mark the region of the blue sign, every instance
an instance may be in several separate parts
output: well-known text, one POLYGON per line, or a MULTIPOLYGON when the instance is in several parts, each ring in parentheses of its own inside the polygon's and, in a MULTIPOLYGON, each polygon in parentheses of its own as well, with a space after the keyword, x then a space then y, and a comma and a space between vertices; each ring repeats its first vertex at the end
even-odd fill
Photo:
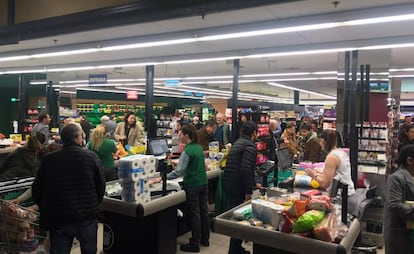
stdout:
POLYGON ((200 92, 197 92, 193 95, 196 97, 203 97, 204 95, 204 94, 200 92))
POLYGON ((169 79, 171 80, 165 80, 165 86, 168 87, 178 87, 180 84, 180 80, 175 80, 169 79))
POLYGON ((107 82, 107 74, 90 74, 89 77, 89 84, 106 84, 107 82))

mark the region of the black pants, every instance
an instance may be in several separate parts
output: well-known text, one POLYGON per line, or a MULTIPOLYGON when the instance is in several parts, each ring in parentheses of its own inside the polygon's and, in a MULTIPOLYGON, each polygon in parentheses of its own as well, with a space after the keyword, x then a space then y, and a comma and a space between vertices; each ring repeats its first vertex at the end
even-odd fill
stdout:
MULTIPOLYGON (((244 194, 240 194, 226 193, 226 199, 227 201, 226 210, 228 210, 243 203, 245 200, 245 196, 244 194)), ((230 239, 230 244, 228 254, 240 254, 242 250, 242 240, 233 238, 230 239)))
POLYGON ((97 250, 97 238, 98 220, 87 220, 81 222, 53 227, 50 231, 50 239, 51 245, 50 254, 69 254, 71 250, 73 241, 75 236, 79 240, 82 254, 96 254, 97 250))
POLYGON ((191 231, 192 229, 192 236, 189 242, 194 246, 199 246, 200 241, 205 242, 209 240, 210 231, 209 227, 208 204, 208 185, 202 185, 204 186, 190 187, 184 189, 186 193, 186 214, 188 215, 191 231))

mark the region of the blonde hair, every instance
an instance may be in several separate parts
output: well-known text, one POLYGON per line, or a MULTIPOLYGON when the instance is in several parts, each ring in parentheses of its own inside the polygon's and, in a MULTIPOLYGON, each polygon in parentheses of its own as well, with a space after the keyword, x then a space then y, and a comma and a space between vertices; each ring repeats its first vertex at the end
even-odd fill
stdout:
POLYGON ((98 125, 94 130, 91 137, 92 145, 92 149, 98 151, 101 146, 102 146, 104 138, 106 137, 106 133, 105 128, 103 125, 98 125))

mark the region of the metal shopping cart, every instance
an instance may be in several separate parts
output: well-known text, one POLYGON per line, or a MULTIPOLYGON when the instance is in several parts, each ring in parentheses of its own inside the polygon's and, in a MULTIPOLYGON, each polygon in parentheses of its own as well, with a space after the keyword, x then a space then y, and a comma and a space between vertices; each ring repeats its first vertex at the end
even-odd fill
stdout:
POLYGON ((16 198, 19 196, 30 187, 33 180, 33 178, 29 178, 27 179, 21 179, 0 183, 0 253, 14 254, 17 253, 46 253, 45 246, 46 232, 40 229, 38 223, 39 213, 32 207, 33 203, 29 200, 18 205, 9 201, 16 198))

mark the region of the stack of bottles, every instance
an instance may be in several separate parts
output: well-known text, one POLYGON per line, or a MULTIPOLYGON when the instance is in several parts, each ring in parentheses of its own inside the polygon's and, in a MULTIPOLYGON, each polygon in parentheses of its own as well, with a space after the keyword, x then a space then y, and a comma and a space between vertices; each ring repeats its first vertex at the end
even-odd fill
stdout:
POLYGON ((156 169, 156 158, 152 155, 134 155, 121 158, 118 163, 118 176, 121 181, 122 189, 121 196, 123 201, 129 202, 146 203, 151 200, 149 185, 148 181, 149 177, 155 173, 156 169))

